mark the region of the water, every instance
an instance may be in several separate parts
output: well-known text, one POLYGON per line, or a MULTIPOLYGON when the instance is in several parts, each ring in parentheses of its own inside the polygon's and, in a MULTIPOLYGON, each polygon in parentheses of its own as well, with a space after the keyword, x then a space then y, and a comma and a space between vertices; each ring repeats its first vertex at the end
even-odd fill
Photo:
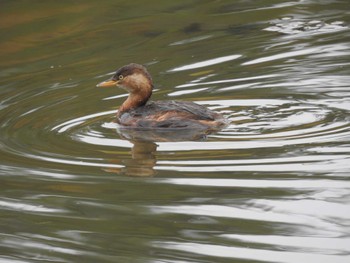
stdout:
POLYGON ((350 180, 350 87, 350 26, 348 1, 193 1, 168 1, 134 2, 106 1, 60 2, 35 2, 2 1, 0 25, 0 72, 1 78, 0 131, 1 137, 0 262, 172 262, 350 262, 350 180), (115 69, 130 62, 146 64, 156 84, 153 100, 174 99, 195 101, 223 113, 230 121, 230 125, 218 133, 189 139, 186 132, 178 132, 176 140, 166 140, 164 134, 143 133, 139 141, 140 133, 128 133, 118 130, 114 122, 115 111, 126 97, 122 89, 99 89, 94 86, 112 74, 115 69))

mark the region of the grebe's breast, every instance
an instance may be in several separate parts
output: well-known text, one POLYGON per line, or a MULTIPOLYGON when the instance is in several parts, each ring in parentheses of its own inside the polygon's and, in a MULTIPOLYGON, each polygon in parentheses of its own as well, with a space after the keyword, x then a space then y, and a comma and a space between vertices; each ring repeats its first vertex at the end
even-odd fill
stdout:
POLYGON ((150 102, 143 106, 123 112, 118 115, 118 123, 124 126, 143 128, 183 128, 207 130, 205 129, 214 130, 219 129, 226 125, 227 123, 224 117, 219 113, 212 111, 201 105, 192 102, 182 101, 158 101, 156 102, 150 102))

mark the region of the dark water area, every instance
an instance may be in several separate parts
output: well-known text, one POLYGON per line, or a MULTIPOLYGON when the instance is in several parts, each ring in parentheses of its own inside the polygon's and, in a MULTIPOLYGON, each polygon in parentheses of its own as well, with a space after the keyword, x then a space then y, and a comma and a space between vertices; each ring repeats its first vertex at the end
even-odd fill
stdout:
POLYGON ((348 0, 328 1, 114 1, 0 1, 0 20, 0 262, 150 262, 154 263, 213 262, 333 262, 350 263, 350 6, 348 0), (194 101, 224 114, 230 124, 220 132, 189 139, 189 131, 176 131, 177 140, 163 140, 164 134, 120 130, 114 122, 116 110, 126 98, 125 90, 96 88, 96 84, 112 75, 114 70, 131 62, 147 65, 155 83, 152 99, 194 101))

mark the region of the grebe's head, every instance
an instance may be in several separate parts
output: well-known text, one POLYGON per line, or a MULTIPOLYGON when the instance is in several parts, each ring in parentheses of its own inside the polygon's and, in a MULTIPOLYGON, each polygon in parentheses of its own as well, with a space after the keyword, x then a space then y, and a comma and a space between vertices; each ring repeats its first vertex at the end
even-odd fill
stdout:
POLYGON ((118 86, 126 90, 132 94, 144 94, 144 96, 150 96, 152 92, 153 85, 151 76, 145 67, 138 64, 132 63, 118 69, 111 79, 102 82, 97 85, 97 87, 109 87, 118 86))

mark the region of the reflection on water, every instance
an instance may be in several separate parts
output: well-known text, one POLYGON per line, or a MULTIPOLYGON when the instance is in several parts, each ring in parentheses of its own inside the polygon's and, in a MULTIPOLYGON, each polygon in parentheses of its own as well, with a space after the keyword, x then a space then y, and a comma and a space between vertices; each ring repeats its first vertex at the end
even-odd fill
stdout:
POLYGON ((313 262, 344 262, 342 256, 330 255, 324 255, 320 256, 315 253, 309 253, 305 252, 301 253, 291 252, 285 252, 269 250, 265 249, 245 248, 241 248, 213 245, 204 244, 198 243, 186 243, 166 242, 160 244, 156 243, 159 247, 167 249, 184 251, 190 253, 196 253, 213 257, 234 258, 238 258, 248 260, 254 260, 259 261, 263 259, 268 262, 280 262, 287 263, 304 261, 313 262))
MULTIPOLYGON (((151 176, 155 175, 154 167, 156 163, 156 159, 155 155, 157 147, 157 143, 146 141, 134 141, 131 151, 131 159, 126 159, 122 161, 125 167, 121 169, 122 168, 108 168, 104 171, 131 176, 151 176)), ((117 160, 112 160, 112 162, 118 162, 121 160, 115 159, 117 160)))
POLYGON ((349 221, 350 121, 350 67, 349 20, 346 16, 348 1, 296 1, 287 3, 252 1, 191 3, 187 1, 142 3, 106 1, 98 2, 87 1, 68 5, 62 2, 24 3, 5 1, 0 11, 1 66, 0 137, 1 166, 0 225, 0 262, 242 262, 349 262, 349 221), (124 129, 115 124, 115 112, 126 96, 121 89, 98 90, 94 85, 114 72, 108 71, 131 62, 143 63, 149 68, 156 85, 153 96, 154 100, 191 100, 220 112, 229 120, 229 125, 216 133, 204 134, 194 130, 161 130, 157 131, 124 129))
POLYGON ((285 34, 294 35, 300 37, 309 37, 315 34, 320 34, 331 33, 348 29, 348 28, 343 21, 335 21, 330 23, 326 23, 322 21, 317 20, 303 21, 297 21, 292 17, 285 17, 272 22, 273 26, 268 27, 263 30, 267 31, 278 32, 285 34))

